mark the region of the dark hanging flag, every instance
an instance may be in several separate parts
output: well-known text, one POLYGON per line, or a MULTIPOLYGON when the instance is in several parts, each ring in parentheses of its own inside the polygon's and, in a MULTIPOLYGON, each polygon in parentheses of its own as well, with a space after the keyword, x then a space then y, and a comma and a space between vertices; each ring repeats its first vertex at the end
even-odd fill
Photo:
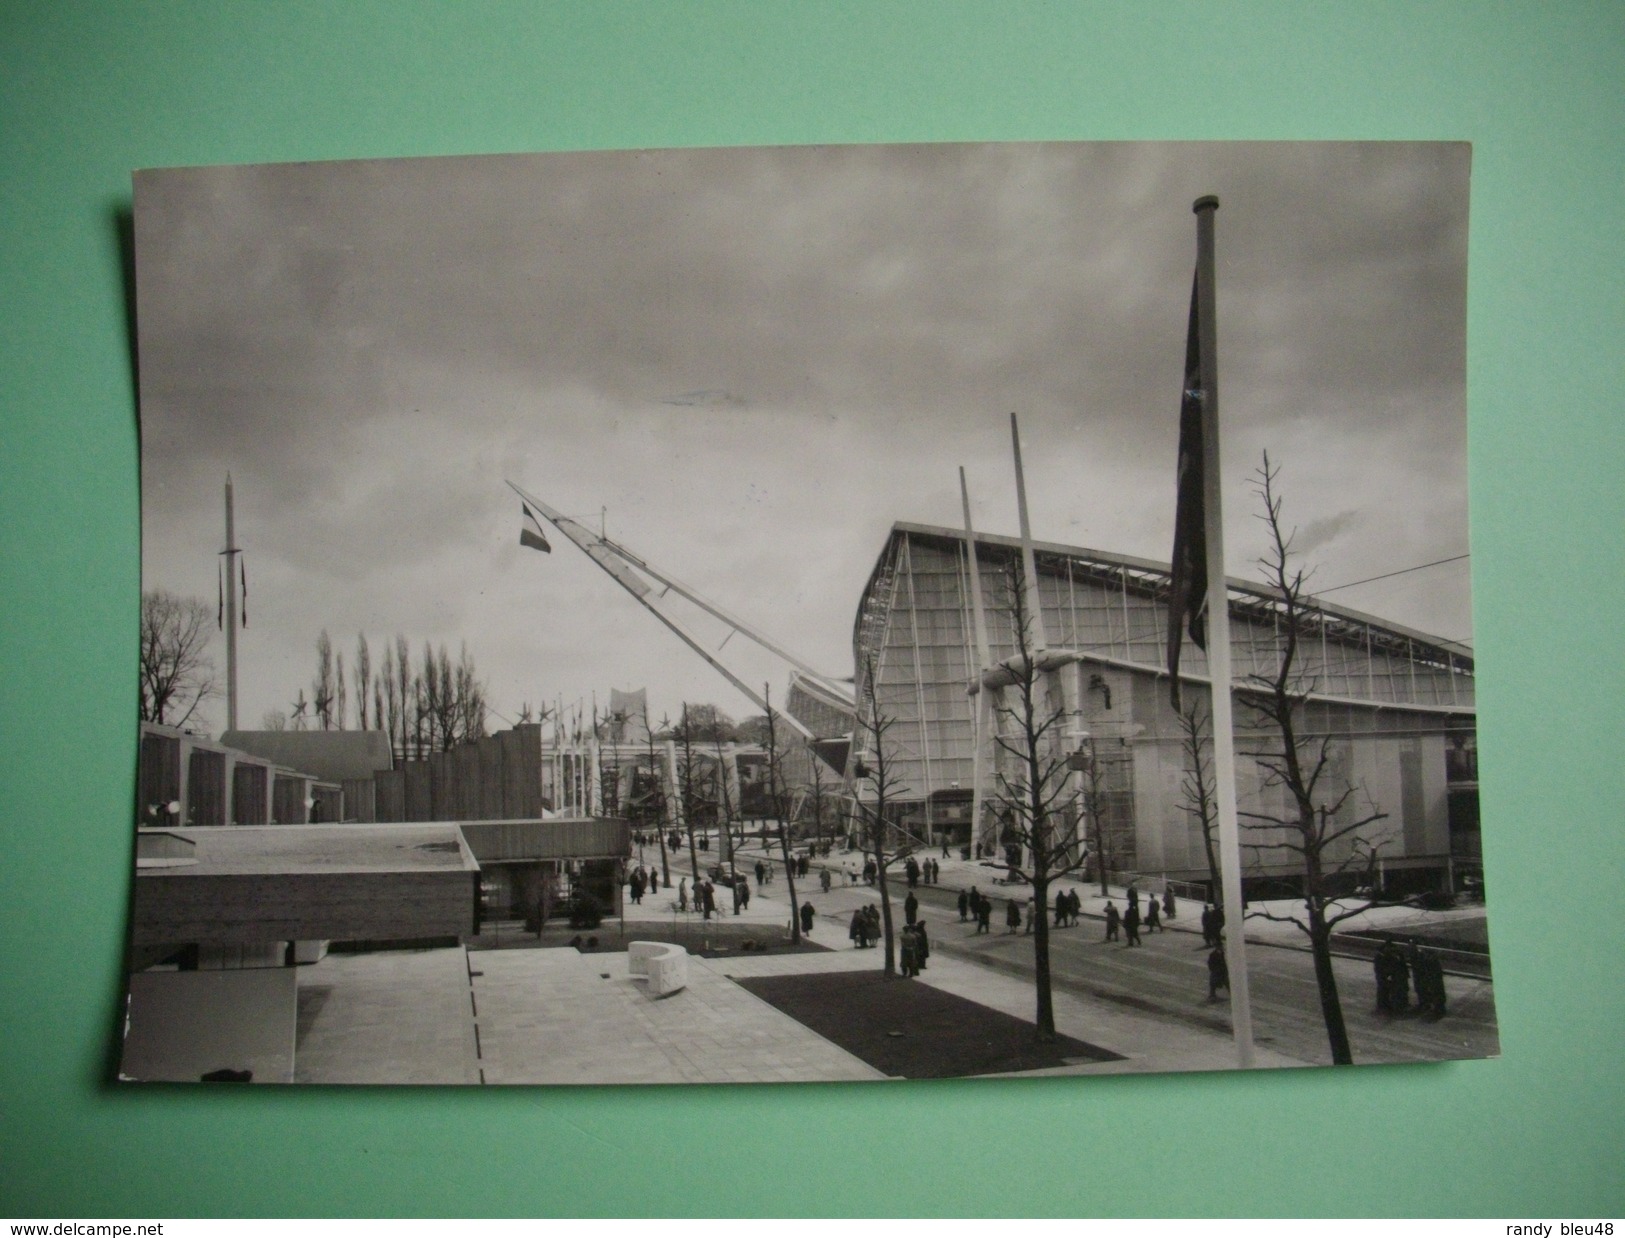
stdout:
POLYGON ((1181 708, 1179 666, 1184 629, 1199 648, 1206 649, 1207 557, 1205 533, 1201 366, 1196 280, 1193 276, 1180 421, 1177 478, 1177 501, 1169 603, 1167 651, 1172 703, 1176 710, 1181 708))
POLYGON ((247 606, 246 564, 245 560, 239 559, 242 596, 242 625, 245 629, 248 625, 247 606))
POLYGON ((217 566, 218 603, 217 618, 217 627, 223 631, 224 613, 223 570, 217 566))
POLYGON ((523 519, 520 541, 521 545, 535 549, 545 553, 550 553, 551 549, 535 516, 526 504, 522 503, 523 519))

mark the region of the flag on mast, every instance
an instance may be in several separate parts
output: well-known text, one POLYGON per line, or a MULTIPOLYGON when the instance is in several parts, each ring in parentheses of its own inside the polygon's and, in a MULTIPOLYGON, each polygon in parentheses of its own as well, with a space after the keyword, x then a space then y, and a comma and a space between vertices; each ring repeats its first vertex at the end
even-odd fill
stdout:
POLYGON ((536 517, 527 504, 522 503, 523 520, 520 538, 521 545, 547 553, 551 553, 551 548, 536 517))
POLYGON ((1188 327, 1178 453, 1176 517, 1170 586, 1167 645, 1167 655, 1172 706, 1181 709, 1179 670, 1184 631, 1199 648, 1206 649, 1207 555, 1204 510, 1204 458, 1202 424, 1203 397, 1197 279, 1193 278, 1188 327))
POLYGON ((217 568, 218 601, 217 618, 217 626, 220 630, 224 631, 224 599, 223 570, 217 568))
POLYGON ((242 625, 245 629, 248 625, 248 619, 246 606, 248 591, 246 581, 246 560, 239 558, 242 601, 242 611, 241 615, 242 625))

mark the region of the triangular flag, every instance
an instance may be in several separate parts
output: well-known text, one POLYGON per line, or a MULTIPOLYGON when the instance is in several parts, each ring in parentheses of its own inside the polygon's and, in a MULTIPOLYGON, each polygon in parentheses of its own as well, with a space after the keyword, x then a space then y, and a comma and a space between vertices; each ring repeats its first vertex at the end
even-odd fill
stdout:
POLYGON ((527 505, 522 503, 523 518, 520 540, 521 545, 535 549, 550 554, 551 548, 538 521, 527 505))

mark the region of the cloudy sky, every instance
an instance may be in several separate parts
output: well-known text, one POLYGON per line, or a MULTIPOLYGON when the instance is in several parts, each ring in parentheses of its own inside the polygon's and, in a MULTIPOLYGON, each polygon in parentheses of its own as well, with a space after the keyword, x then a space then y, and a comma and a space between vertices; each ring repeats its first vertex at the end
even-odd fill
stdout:
MULTIPOLYGON (((707 700, 740 717, 753 708, 562 537, 549 557, 521 548, 515 482, 684 579, 834 674, 851 674, 851 626, 859 592, 893 520, 960 525, 956 465, 966 465, 979 529, 1016 531, 1007 414, 1020 414, 1035 537, 1166 561, 1171 547, 1175 446, 1198 196, 1218 194, 1220 378, 1229 571, 1246 577, 1263 546, 1247 479, 1267 447, 1315 585, 1325 588, 1467 552, 1464 358, 1469 149, 1455 144, 1059 144, 836 147, 559 154, 171 170, 137 174, 136 217, 143 488, 143 584, 215 601, 224 476, 234 477, 238 542, 247 552, 250 627, 239 643, 242 726, 310 687, 321 629, 353 660, 356 636, 439 643, 469 645, 502 726, 525 703, 606 701, 609 689, 647 686, 655 715, 707 700)), ((1466 561, 1332 594, 1336 601, 1451 640, 1472 637, 1466 561)), ((748 681, 784 686, 784 667, 736 638, 725 651, 748 681)))

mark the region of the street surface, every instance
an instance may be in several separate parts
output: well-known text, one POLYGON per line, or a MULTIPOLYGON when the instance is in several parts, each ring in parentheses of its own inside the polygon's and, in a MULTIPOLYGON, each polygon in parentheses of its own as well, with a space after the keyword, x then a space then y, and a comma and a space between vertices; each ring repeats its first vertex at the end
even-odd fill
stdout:
MULTIPOLYGON (((1088 914, 1088 904, 1077 928, 1050 929, 1051 976, 1056 989, 1230 1035, 1228 996, 1209 1004, 1207 954, 1198 929, 1199 908, 1187 903, 1169 931, 1141 934, 1142 947, 1105 942, 1103 921, 1088 914)), ((1499 1053, 1491 980, 1447 976, 1448 1012, 1444 1020, 1379 1015, 1375 1009, 1375 981, 1370 961, 1336 956, 1333 968, 1356 1063, 1390 1063, 1492 1057, 1499 1053)), ((1310 954, 1305 949, 1248 941, 1247 952, 1255 1043, 1307 1063, 1330 1063, 1331 1058, 1310 954)), ((976 936, 971 923, 960 924, 957 910, 958 884, 946 884, 915 888, 934 951, 1030 979, 1034 970, 1032 937, 1004 929, 1005 905, 1012 892, 1025 903, 1028 887, 977 885, 996 902, 990 934, 976 936)), ((861 859, 856 852, 816 862, 809 877, 796 882, 799 897, 812 900, 819 914, 818 940, 829 946, 831 927, 844 947, 851 911, 862 902, 878 900, 878 888, 845 884, 841 869, 861 859), (836 883, 828 895, 819 890, 818 863, 830 865, 836 883)), ((888 877, 894 920, 900 930, 907 888, 900 868, 888 877)), ((765 892, 780 899, 785 895, 782 870, 765 892)), ((740 866, 749 870, 760 852, 741 849, 740 866)), ((1092 890, 1079 882, 1075 888, 1087 898, 1092 890)))

